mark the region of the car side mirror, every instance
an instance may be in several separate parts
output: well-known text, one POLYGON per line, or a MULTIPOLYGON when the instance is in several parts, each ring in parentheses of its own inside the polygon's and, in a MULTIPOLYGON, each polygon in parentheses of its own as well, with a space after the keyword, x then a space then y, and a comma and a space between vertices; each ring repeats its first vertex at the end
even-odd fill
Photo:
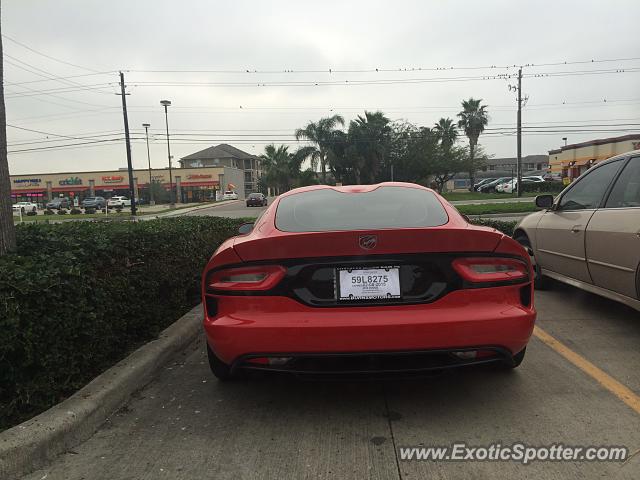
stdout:
POLYGON ((549 209, 553 206, 554 200, 554 199, 553 195, 547 194, 543 194, 545 195, 540 195, 536 196, 535 201, 535 205, 539 208, 545 209, 549 209))
POLYGON ((253 229, 254 225, 254 223, 244 223, 239 226, 238 230, 239 234, 243 235, 246 234, 250 233, 253 229))

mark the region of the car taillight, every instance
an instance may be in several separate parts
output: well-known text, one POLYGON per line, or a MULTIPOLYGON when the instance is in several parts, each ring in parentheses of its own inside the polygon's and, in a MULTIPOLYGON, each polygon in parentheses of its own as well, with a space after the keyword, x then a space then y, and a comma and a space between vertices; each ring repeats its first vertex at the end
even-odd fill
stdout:
POLYGON ((452 266, 461 277, 466 280, 474 283, 515 281, 527 279, 529 275, 527 263, 516 259, 496 257, 472 257, 470 258, 460 258, 456 259, 452 262, 452 266))
POLYGON ((255 291, 268 290, 274 287, 286 274, 286 269, 278 265, 257 265, 259 266, 237 267, 215 271, 210 273, 207 278, 206 285, 207 289, 234 291, 255 291))

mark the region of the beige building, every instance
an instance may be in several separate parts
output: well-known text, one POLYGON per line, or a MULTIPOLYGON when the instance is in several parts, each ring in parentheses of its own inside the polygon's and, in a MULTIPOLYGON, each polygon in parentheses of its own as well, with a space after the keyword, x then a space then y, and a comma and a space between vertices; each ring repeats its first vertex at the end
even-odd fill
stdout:
POLYGON ((246 194, 259 191, 258 181, 262 175, 262 166, 260 157, 250 154, 228 144, 219 144, 194 153, 180 159, 181 166, 185 168, 190 167, 199 167, 222 166, 238 168, 244 170, 244 190, 246 194))
MULTIPOLYGON (((54 197, 63 196, 80 199, 91 196, 101 196, 108 198, 117 195, 129 195, 128 170, 117 170, 11 175, 12 201, 32 201, 41 205, 54 197)), ((221 166, 217 167, 189 168, 172 168, 172 182, 170 182, 169 169, 152 169, 150 174, 148 169, 134 170, 134 182, 137 198, 147 198, 150 181, 159 183, 168 192, 173 185, 177 203, 199 202, 215 197, 216 191, 228 189, 236 190, 240 198, 244 198, 244 170, 232 167, 221 166)))
POLYGON ((564 146, 558 149, 549 151, 549 164, 551 173, 560 176, 564 179, 569 182, 578 177, 596 163, 607 159, 613 156, 634 150, 640 149, 640 134, 622 136, 595 140, 564 146))

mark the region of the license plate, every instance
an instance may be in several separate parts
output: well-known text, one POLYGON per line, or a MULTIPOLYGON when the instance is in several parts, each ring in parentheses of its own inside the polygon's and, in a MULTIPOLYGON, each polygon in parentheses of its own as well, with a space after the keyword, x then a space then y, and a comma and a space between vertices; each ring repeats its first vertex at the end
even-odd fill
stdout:
POLYGON ((337 280, 337 290, 338 300, 363 300, 396 299, 400 298, 400 282, 399 267, 395 266, 380 267, 361 269, 345 268, 338 268, 336 274, 337 280))

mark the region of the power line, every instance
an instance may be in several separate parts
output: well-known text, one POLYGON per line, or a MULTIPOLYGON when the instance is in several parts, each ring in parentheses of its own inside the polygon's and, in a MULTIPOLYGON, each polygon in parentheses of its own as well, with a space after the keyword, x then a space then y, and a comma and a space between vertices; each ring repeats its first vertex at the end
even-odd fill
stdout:
POLYGON ((399 73, 403 72, 438 71, 463 70, 504 70, 519 67, 540 67, 570 65, 607 63, 640 60, 640 57, 629 57, 625 58, 575 61, 565 61, 542 63, 529 63, 522 65, 511 64, 507 65, 463 66, 397 67, 342 68, 329 67, 313 69, 286 68, 274 70, 268 70, 252 68, 238 69, 190 68, 163 69, 159 68, 143 69, 129 69, 128 72, 137 73, 202 73, 225 74, 274 74, 345 73, 382 73, 394 72, 399 73))
POLYGON ((94 73, 100 73, 93 69, 66 61, 41 52, 5 34, 2 34, 2 37, 28 50, 32 52, 59 63, 64 64, 87 71, 94 73))

